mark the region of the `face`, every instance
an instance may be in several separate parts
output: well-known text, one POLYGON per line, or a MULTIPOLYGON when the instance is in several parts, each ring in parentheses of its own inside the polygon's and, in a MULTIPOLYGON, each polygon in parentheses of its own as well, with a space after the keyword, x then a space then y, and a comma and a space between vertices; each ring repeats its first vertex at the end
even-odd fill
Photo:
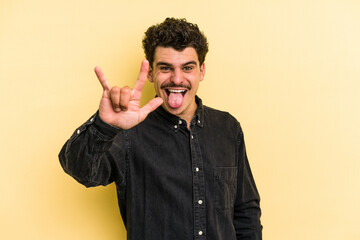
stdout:
POLYGON ((180 117, 190 122, 195 113, 197 106, 195 100, 195 96, 199 86, 200 81, 202 81, 205 73, 205 67, 204 63, 200 66, 197 53, 195 49, 191 47, 188 47, 181 51, 178 51, 170 47, 157 47, 155 50, 154 61, 148 75, 149 81, 154 83, 154 87, 157 94, 159 96, 163 99, 163 108, 170 113, 180 117))

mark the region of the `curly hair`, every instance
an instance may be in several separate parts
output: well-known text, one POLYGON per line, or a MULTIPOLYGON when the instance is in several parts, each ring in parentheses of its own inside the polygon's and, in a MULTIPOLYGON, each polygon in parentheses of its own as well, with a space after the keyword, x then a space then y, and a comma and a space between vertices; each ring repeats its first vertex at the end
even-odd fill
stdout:
POLYGON ((206 36, 201 32, 196 24, 189 23, 186 19, 166 18, 165 21, 159 24, 149 27, 145 34, 142 42, 147 61, 148 60, 151 67, 153 63, 155 50, 157 46, 166 47, 171 47, 176 50, 180 51, 188 47, 192 47, 197 51, 198 58, 200 65, 205 61, 205 57, 208 51, 208 44, 206 36))

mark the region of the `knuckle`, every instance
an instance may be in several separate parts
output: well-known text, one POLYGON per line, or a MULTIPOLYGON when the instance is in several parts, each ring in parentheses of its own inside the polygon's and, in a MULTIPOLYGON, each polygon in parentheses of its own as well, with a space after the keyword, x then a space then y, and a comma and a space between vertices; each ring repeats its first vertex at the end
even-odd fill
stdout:
POLYGON ((123 86, 125 87, 121 88, 121 94, 129 94, 131 90, 128 86, 123 86))
POLYGON ((120 88, 116 86, 114 87, 112 87, 110 92, 112 93, 110 94, 119 94, 120 92, 120 88))

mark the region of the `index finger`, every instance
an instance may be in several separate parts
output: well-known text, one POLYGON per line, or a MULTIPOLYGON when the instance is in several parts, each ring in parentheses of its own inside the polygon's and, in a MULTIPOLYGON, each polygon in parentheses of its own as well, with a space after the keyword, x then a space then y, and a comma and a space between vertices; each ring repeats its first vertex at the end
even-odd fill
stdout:
POLYGON ((96 66, 94 70, 100 83, 102 86, 104 91, 106 90, 110 90, 111 88, 107 80, 106 79, 106 78, 99 66, 96 66))
POLYGON ((139 94, 138 97, 141 95, 142 91, 146 81, 149 69, 149 63, 147 60, 143 60, 141 66, 141 67, 137 80, 133 89, 133 94, 139 94))

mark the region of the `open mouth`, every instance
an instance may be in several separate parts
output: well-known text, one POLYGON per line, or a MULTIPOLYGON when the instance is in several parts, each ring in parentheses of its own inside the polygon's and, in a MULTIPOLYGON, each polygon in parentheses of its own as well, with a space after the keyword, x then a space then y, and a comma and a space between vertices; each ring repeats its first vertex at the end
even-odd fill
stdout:
POLYGON ((164 88, 166 95, 167 93, 167 98, 168 106, 175 109, 181 107, 184 99, 184 97, 188 90, 186 89, 176 89, 166 88, 165 90, 164 88))
POLYGON ((171 93, 174 94, 182 94, 183 97, 186 93, 188 91, 184 89, 179 90, 177 89, 165 89, 165 91, 168 97, 169 97, 171 93))

